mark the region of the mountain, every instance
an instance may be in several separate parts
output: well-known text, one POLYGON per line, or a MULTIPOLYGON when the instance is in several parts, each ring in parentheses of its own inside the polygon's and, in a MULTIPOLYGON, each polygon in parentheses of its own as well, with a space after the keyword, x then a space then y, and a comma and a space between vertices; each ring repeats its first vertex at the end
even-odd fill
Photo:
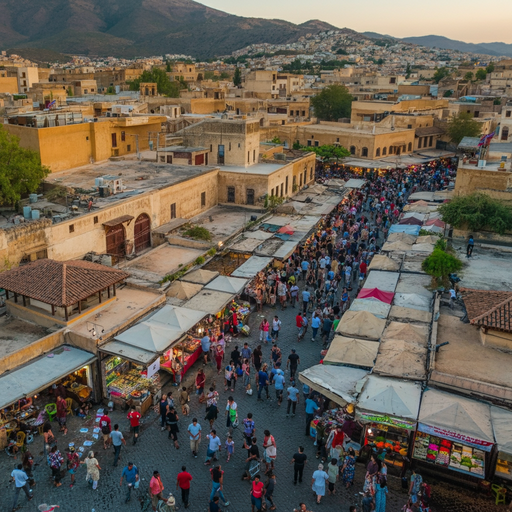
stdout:
POLYGON ((31 0, 0 0, 0 49, 15 48, 41 48, 68 54, 107 56, 111 55, 129 58, 137 56, 162 55, 168 53, 189 54, 203 59, 226 54, 252 44, 264 42, 278 44, 296 41, 302 35, 337 29, 329 24, 315 19, 298 25, 283 20, 239 17, 206 6, 191 0, 46 0, 42 3, 31 0))
POLYGON ((508 56, 512 57, 512 44, 501 43, 497 42, 493 43, 481 43, 477 44, 454 40, 442 36, 432 35, 426 36, 401 38, 401 41, 432 48, 433 47, 443 49, 458 50, 462 52, 466 52, 489 55, 492 56, 508 56))

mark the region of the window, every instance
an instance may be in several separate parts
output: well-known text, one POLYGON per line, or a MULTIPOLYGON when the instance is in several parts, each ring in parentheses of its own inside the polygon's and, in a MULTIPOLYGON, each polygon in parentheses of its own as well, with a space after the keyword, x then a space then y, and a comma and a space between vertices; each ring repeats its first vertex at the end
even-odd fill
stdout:
POLYGON ((474 113, 474 117, 477 118, 479 117, 479 111, 475 111, 474 113))
POLYGON ((94 216, 93 221, 94 224, 98 224, 98 216, 94 216))
POLYGON ((408 129, 412 129, 412 124, 408 124, 407 127, 408 129))
POLYGON ((114 148, 117 147, 117 135, 116 133, 112 133, 111 136, 112 147, 114 148))
POLYGON ((393 146, 390 146, 388 152, 390 155, 393 154, 393 146))
POLYGON ((381 150, 382 149, 378 148, 376 150, 376 156, 379 157, 380 157, 381 150))
POLYGON ((299 178, 299 187, 302 187, 302 173, 300 173, 299 178))
POLYGON ((253 164, 256 160, 256 150, 253 150, 253 164))
POLYGON ((127 151, 130 152, 131 150, 131 146, 129 143, 127 146, 127 151))
POLYGON ((73 233, 74 231, 74 224, 70 224, 72 225, 69 225, 69 233, 73 233))
POLYGON ((382 151, 382 155, 385 156, 386 156, 387 152, 387 148, 385 146, 382 151))
POLYGON ((241 145, 242 144, 238 143, 238 149, 240 149, 241 145))
POLYGON ((408 151, 411 152, 412 150, 412 144, 410 141, 408 144, 408 151))
POLYGON ((229 142, 229 150, 230 152, 232 148, 231 147, 231 142, 229 142))
POLYGON ((396 77, 390 77, 390 84, 395 84, 396 82, 396 77))
POLYGON ((510 118, 512 114, 512 111, 508 110, 507 110, 505 114, 505 117, 510 118))
POLYGON ((246 201, 247 205, 254 205, 254 201, 255 195, 254 189, 246 189, 246 201))
POLYGON ((165 156, 160 156, 160 162, 165 163, 165 156))
POLYGON ((364 147, 362 149, 362 157, 368 157, 368 148, 364 147))
POLYGON ((90 140, 89 139, 89 136, 86 136, 86 141, 90 140))
POLYGON ((433 143, 433 136, 430 136, 429 139, 429 147, 432 147, 433 143))
POLYGON ((509 132, 509 128, 506 126, 504 126, 501 135, 501 139, 502 141, 506 141, 508 140, 509 132))
POLYGON ((355 155, 356 151, 356 150, 355 146, 350 146, 350 153, 351 155, 355 155))
POLYGON ((210 152, 214 151, 213 150, 213 145, 210 145, 210 152))
POLYGON ((247 154, 247 162, 249 165, 250 161, 250 151, 248 151, 247 154))
POLYGON ((121 131, 121 141, 123 141, 123 143, 126 139, 125 131, 121 131))
POLYGON ((340 142, 339 136, 336 140, 336 142, 340 143, 338 142, 340 142))
POLYGON ((285 184, 281 183, 280 190, 280 196, 283 197, 284 185, 285 184))
POLYGON ((315 143, 315 147, 319 147, 319 142, 320 141, 316 140, 313 142, 315 143))
POLYGON ((206 205, 206 192, 202 192, 201 195, 201 207, 205 207, 206 205))
POLYGON ((313 180, 313 167, 311 167, 310 170, 310 180, 313 180))
POLYGON ((307 147, 308 147, 312 146, 312 142, 311 140, 307 140, 307 145, 306 143, 307 147))
POLYGON ((176 203, 172 203, 170 207, 171 211, 171 220, 177 218, 176 209, 176 203))
POLYGON ((302 117, 305 117, 305 111, 302 111, 302 115, 301 113, 302 117))
POLYGON ((293 176, 292 188, 294 192, 296 188, 296 176, 293 176))
POLYGON ((285 194, 288 195, 288 190, 289 178, 290 177, 286 176, 285 181, 285 194))
POLYGON ((227 202, 232 203, 236 202, 235 201, 235 187, 229 186, 231 187, 227 187, 227 202))
POLYGON ((421 136, 418 140, 418 149, 421 149, 422 147, 422 140, 421 136))

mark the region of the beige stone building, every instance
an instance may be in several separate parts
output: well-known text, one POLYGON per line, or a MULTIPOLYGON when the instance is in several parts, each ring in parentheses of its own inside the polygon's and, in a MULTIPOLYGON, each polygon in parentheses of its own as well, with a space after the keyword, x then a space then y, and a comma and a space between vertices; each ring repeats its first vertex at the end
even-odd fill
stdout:
POLYGON ((245 75, 243 83, 243 89, 247 97, 251 97, 265 99, 270 99, 285 98, 291 95, 295 92, 301 91, 304 87, 304 79, 303 75, 288 74, 270 70, 254 70, 245 75))
POLYGON ((18 89, 18 93, 27 93, 32 87, 35 83, 39 82, 39 76, 37 67, 20 67, 17 69, 18 89))

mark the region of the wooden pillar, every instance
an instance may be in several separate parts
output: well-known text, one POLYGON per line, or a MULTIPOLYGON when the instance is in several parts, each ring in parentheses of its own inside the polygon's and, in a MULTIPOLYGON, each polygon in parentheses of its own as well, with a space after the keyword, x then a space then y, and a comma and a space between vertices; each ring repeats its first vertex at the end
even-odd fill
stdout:
POLYGON ((23 294, 22 296, 23 306, 26 307, 26 298, 23 294))
POLYGON ((65 321, 68 322, 68 310, 67 306, 64 306, 65 312, 65 321))
POLYGON ((102 301, 102 291, 98 292, 99 294, 99 302, 101 305, 102 301))
POLYGON ((107 293, 109 300, 111 296, 110 289, 110 284, 107 288, 107 293))
POLYGON ((116 294, 116 285, 114 282, 113 287, 113 295, 115 298, 116 294))
POLYGON ((52 312, 52 316, 55 316, 55 307, 52 303, 51 308, 52 312))
POLYGON ((78 303, 78 311, 80 315, 82 311, 81 306, 81 300, 79 300, 78 303))
POLYGON ((9 291, 7 290, 5 290, 6 294, 6 300, 9 300, 9 291))
POLYGON ((18 299, 17 293, 14 293, 14 299, 16 304, 18 302, 17 298, 18 299))

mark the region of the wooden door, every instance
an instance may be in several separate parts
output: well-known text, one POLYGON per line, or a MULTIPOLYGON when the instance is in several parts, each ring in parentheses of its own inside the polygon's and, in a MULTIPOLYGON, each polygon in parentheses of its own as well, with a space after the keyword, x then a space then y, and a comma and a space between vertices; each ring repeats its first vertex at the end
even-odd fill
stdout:
POLYGON ((142 214, 137 217, 135 222, 134 229, 134 234, 135 252, 137 253, 151 246, 150 227, 150 220, 147 214, 142 214))
POLYGON ((109 229, 106 235, 107 253, 113 255, 121 257, 125 255, 125 231, 124 227, 121 223, 120 225, 114 226, 109 229))

